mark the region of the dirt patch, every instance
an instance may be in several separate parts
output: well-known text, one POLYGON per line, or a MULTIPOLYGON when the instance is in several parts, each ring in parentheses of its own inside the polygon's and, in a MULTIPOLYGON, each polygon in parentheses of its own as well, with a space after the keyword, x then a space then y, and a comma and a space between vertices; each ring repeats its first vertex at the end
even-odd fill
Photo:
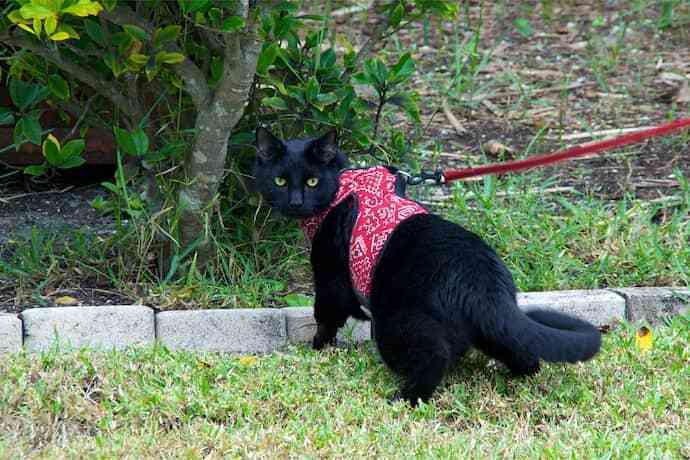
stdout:
POLYGON ((96 184, 78 187, 71 183, 63 181, 58 181, 26 187, 19 181, 8 181, 4 183, 0 182, 0 248, 11 238, 25 238, 30 236, 32 228, 35 228, 57 234, 64 231, 80 229, 99 235, 111 234, 114 230, 114 223, 112 217, 100 215, 90 204, 97 196, 107 197, 106 191, 96 184))

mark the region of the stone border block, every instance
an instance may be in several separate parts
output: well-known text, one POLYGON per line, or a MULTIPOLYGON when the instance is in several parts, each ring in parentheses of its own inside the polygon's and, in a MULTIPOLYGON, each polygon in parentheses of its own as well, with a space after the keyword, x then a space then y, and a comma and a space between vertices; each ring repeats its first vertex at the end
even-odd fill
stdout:
POLYGON ((606 290, 567 290, 563 291, 518 293, 518 305, 524 310, 543 308, 551 309, 586 320, 597 326, 609 325, 625 319, 626 306, 624 298, 613 292, 606 290))
POLYGON ((362 321, 351 318, 349 318, 346 323, 338 332, 336 340, 339 346, 350 346, 348 345, 363 343, 371 340, 371 321, 362 321))
POLYGON ((69 348, 89 347, 99 349, 122 349, 128 346, 153 343, 155 337, 154 312, 150 307, 135 305, 127 306, 106 306, 37 308, 25 310, 21 314, 24 331, 24 344, 28 351, 45 351, 56 345, 69 348))
MULTIPOLYGON (((312 307, 291 307, 282 309, 286 315, 288 341, 293 344, 306 343, 311 343, 317 329, 317 325, 314 316, 312 307)), ((370 322, 366 321, 361 321, 349 318, 347 322, 338 332, 336 339, 339 346, 345 346, 353 344, 365 342, 371 339, 370 326, 370 322)))
POLYGON ((262 308, 256 309, 192 310, 170 311, 158 312, 156 319, 156 337, 160 343, 174 350, 187 350, 244 353, 267 353, 275 351, 287 343, 286 317, 281 309, 262 308))
POLYGON ((646 322, 652 325, 661 323, 663 320, 675 315, 686 313, 690 311, 690 289, 686 287, 646 287, 642 288, 614 288, 610 290, 623 296, 626 301, 626 319, 632 322, 646 322))
POLYGON ((286 317, 287 337, 289 343, 293 344, 306 343, 310 343, 316 332, 317 326, 314 316, 312 307, 290 307, 282 309, 286 317))
POLYGON ((0 355, 6 353, 17 352, 21 350, 23 341, 22 322, 16 315, 0 313, 0 355))

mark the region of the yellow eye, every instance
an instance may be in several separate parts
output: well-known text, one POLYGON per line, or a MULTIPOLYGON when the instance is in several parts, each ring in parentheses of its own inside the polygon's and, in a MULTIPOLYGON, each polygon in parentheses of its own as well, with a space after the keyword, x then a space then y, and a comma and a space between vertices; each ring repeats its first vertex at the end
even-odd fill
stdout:
POLYGON ((310 177, 312 178, 308 178, 306 182, 307 186, 312 187, 316 187, 319 181, 319 179, 315 177, 310 177))
POLYGON ((275 177, 274 181, 277 186, 281 187, 285 186, 287 182, 286 179, 285 179, 281 177, 275 177))

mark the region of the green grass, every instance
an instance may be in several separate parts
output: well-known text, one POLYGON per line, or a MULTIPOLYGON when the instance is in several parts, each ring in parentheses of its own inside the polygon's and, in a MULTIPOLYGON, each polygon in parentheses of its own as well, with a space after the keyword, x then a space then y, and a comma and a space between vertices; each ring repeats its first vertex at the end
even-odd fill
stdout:
MULTIPOLYGON (((552 183, 539 172, 502 178, 487 178, 477 183, 458 183, 453 189, 453 196, 439 212, 483 237, 505 261, 514 276, 519 289, 525 291, 690 284, 690 189, 686 178, 677 175, 680 186, 676 193, 661 201, 653 202, 627 197, 615 202, 573 191, 549 193, 552 183)), ((277 220, 258 229, 253 237, 248 227, 234 235, 221 235, 212 269, 203 274, 188 260, 180 270, 181 278, 161 282, 144 264, 139 272, 137 263, 145 263, 147 251, 125 239, 100 240, 81 233, 62 239, 35 230, 30 239, 12 242, 10 255, 0 262, 0 275, 15 281, 18 295, 26 301, 45 303, 44 293, 51 289, 103 285, 162 308, 227 307, 246 307, 285 304, 285 294, 293 290, 310 291, 307 253, 300 231, 293 225, 285 226, 277 220)), ((428 189, 410 189, 414 197, 428 189)))
POLYGON ((682 189, 669 199, 656 203, 627 197, 617 202, 601 200, 591 195, 576 193, 544 193, 552 184, 540 174, 499 179, 488 178, 479 184, 460 184, 455 188, 453 199, 444 211, 448 217, 482 236, 504 259, 514 276, 519 289, 526 291, 631 286, 690 285, 690 189, 686 178, 677 176, 682 189))
POLYGON ((460 363, 429 404, 413 409, 401 402, 394 405, 385 402, 397 389, 393 378, 367 346, 316 352, 301 347, 255 359, 224 355, 172 352, 160 347, 106 353, 86 352, 6 355, 0 362, 0 458, 52 457, 82 457, 273 458, 678 458, 690 455, 690 317, 677 317, 667 326, 654 329, 654 348, 642 356, 635 347, 633 329, 625 325, 605 336, 603 351, 592 362, 576 365, 545 365, 540 375, 513 381, 479 354, 471 354, 460 363))

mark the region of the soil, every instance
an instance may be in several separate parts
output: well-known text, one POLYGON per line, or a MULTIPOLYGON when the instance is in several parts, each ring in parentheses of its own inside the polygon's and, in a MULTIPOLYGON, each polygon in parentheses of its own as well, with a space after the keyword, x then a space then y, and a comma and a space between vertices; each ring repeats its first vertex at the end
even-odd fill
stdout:
MULTIPOLYGON (((417 62, 417 76, 412 85, 419 91, 424 129, 422 140, 430 150, 435 146, 441 156, 428 155, 423 161, 426 167, 454 168, 510 159, 515 153, 491 153, 486 142, 495 142, 520 155, 532 144, 531 155, 594 140, 585 136, 588 132, 621 128, 647 127, 690 114, 690 69, 689 30, 687 23, 664 31, 658 26, 660 11, 632 11, 628 1, 582 1, 578 2, 503 2, 503 8, 490 2, 470 3, 466 13, 473 26, 483 17, 480 54, 492 49, 492 57, 478 72, 464 93, 446 95, 450 110, 465 132, 458 132, 442 109, 443 92, 453 75, 454 52, 458 40, 465 46, 472 37, 472 29, 459 32, 454 24, 436 22, 407 28, 383 50, 383 54, 396 55, 401 50, 410 50, 417 62), (515 18, 527 19, 529 31, 516 26, 515 18), (545 12, 541 6, 555 3, 569 3, 545 12), (582 138, 563 140, 573 133, 584 133, 582 138)), ((690 149, 687 133, 649 141, 598 157, 572 161, 545 169, 556 187, 572 187, 613 201, 628 193, 645 200, 661 200, 677 191, 680 184, 670 176, 678 170, 690 178, 690 149)), ((88 203, 104 191, 96 185, 74 187, 74 181, 58 181, 37 185, 13 176, 0 180, 0 256, 6 240, 29 234, 32 226, 49 229, 84 228, 100 233, 112 232, 113 221, 96 213, 88 203)), ((127 300, 124 295, 95 287, 69 291, 82 304, 118 303, 127 300)), ((367 40, 358 31, 370 29, 366 14, 339 16, 336 33, 348 35, 353 43, 367 40)), ((0 280, 0 309, 13 305, 14 289, 0 280)), ((393 122, 405 127, 403 118, 390 115, 393 122)), ((0 167, 0 179, 8 172, 0 167)))

